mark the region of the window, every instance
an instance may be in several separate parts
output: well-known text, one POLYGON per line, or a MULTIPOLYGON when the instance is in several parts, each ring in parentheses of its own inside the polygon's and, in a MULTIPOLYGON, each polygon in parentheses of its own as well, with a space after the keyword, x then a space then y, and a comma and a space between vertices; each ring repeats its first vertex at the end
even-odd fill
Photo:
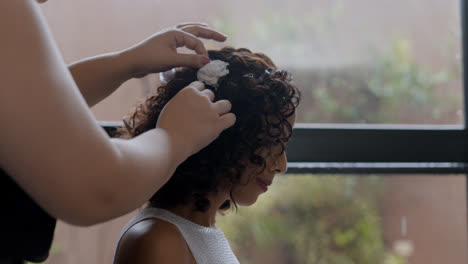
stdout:
MULTIPOLYGON (((102 1, 98 3, 88 1, 52 3, 44 4, 44 10, 67 61, 125 48, 159 30, 184 21, 204 21, 229 35, 228 44, 266 53, 281 67, 292 71, 303 92, 304 96, 297 122, 325 123, 463 124, 460 4, 458 0, 441 1, 435 0, 405 0, 385 1, 357 0, 353 1, 337 0, 297 0, 285 2, 275 1, 185 1, 166 1, 112 2, 102 1)), ((130 81, 114 95, 93 109, 99 120, 120 120, 139 99, 143 99, 157 83, 158 76, 153 75, 143 79, 130 81)), ((215 48, 225 45, 207 41, 207 48, 215 48)))
POLYGON ((296 263, 466 263, 466 248, 467 244, 466 229, 466 181, 464 175, 415 175, 411 177, 400 175, 312 175, 303 174, 278 176, 268 192, 259 198, 256 204, 247 208, 241 207, 238 212, 230 212, 224 217, 219 217, 217 225, 224 231, 241 263, 269 263, 273 264, 296 263))
MULTIPOLYGON (((355 0, 227 1, 63 1, 45 3, 43 9, 67 63, 81 58, 125 48, 159 30, 183 21, 204 21, 231 36, 226 44, 266 53, 282 68, 290 70, 304 93, 293 138, 288 145, 289 174, 277 177, 276 182, 253 208, 243 208, 218 219, 243 263, 294 263, 369 263, 399 264, 406 263, 467 263, 467 212, 466 181, 468 148, 464 99, 467 95, 464 81, 466 74, 467 32, 466 1, 410 0, 355 0)), ((159 82, 155 74, 142 79, 129 81, 111 97, 92 109, 98 120, 107 121, 121 120, 139 100, 143 100, 159 82)), ((97 228, 100 232, 89 232, 90 240, 109 241, 104 247, 96 246, 94 256, 84 245, 79 259, 87 263, 111 262, 114 242, 129 216, 97 228)), ((59 223, 57 244, 64 247, 51 257, 62 263, 71 263, 75 251, 87 241, 81 230, 59 223)), ((207 41, 207 48, 216 48, 225 45, 207 41)))

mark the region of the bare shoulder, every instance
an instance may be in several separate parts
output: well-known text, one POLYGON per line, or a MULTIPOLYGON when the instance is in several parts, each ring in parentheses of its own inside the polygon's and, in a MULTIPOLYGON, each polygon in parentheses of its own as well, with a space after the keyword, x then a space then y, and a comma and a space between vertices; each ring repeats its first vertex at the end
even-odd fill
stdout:
POLYGON ((139 264, 155 264, 162 263, 189 264, 193 263, 191 253, 186 243, 184 238, 176 226, 168 222, 158 219, 146 219, 136 224, 130 228, 122 238, 119 243, 116 253, 114 264, 126 264, 130 263, 139 264))

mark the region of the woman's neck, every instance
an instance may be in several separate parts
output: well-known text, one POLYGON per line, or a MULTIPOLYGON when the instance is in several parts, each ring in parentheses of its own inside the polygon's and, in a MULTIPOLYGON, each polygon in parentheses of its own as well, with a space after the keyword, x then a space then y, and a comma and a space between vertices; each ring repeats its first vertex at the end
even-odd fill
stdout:
POLYGON ((192 204, 176 206, 177 207, 166 209, 170 211, 175 214, 193 222, 199 225, 207 227, 214 227, 216 220, 216 216, 219 209, 224 202, 230 198, 226 193, 219 193, 210 195, 206 197, 209 201, 210 206, 207 210, 203 212, 196 210, 194 205, 192 204))

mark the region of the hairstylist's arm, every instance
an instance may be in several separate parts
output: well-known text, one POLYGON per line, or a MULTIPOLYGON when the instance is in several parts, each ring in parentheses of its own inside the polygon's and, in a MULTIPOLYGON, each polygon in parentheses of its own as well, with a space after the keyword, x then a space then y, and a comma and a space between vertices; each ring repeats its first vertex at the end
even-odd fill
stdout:
POLYGON ((74 63, 69 66, 70 71, 81 92, 89 106, 93 106, 116 90, 121 84, 129 79, 142 77, 150 73, 162 72, 174 67, 186 66, 198 68, 209 62, 208 55, 202 43, 197 37, 219 41, 223 41, 227 38, 222 34, 209 28, 205 24, 199 23, 186 23, 164 30, 153 35, 141 42, 125 50, 85 59, 74 63), (184 46, 195 51, 197 54, 178 54, 176 48, 184 46))
POLYGON ((117 217, 131 211, 145 202, 159 188, 166 182, 180 162, 213 140, 221 131, 234 123, 235 117, 230 112, 230 103, 225 101, 212 102, 211 94, 198 83, 184 89, 166 106, 157 128, 130 140, 110 139, 97 124, 52 39, 38 7, 32 0, 0 0, 0 35, 2 39, 0 46, 0 77, 1 81, 0 98, 0 166, 43 208, 54 217, 78 225, 90 225, 117 217), (190 130, 179 131, 188 127, 190 130))

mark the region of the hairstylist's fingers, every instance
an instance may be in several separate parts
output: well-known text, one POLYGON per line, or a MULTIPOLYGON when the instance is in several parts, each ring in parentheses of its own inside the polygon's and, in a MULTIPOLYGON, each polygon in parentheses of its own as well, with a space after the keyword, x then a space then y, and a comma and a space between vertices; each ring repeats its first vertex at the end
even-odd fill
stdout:
POLYGON ((198 54, 208 56, 208 54, 201 40, 190 33, 184 31, 179 29, 180 30, 176 30, 176 36, 175 34, 176 42, 176 47, 184 47, 184 46, 192 50, 193 50, 198 54))
POLYGON ((205 87, 203 83, 199 81, 195 81, 191 83, 187 86, 190 87, 191 87, 200 91, 201 91, 205 90, 205 87))
POLYGON ((201 22, 183 22, 185 23, 181 23, 175 26, 179 29, 186 26, 190 26, 195 25, 207 27, 208 25, 207 23, 201 22))
POLYGON ((219 115, 222 115, 227 113, 230 111, 232 107, 231 103, 227 100, 219 100, 214 103, 214 107, 216 111, 219 115))
POLYGON ((195 54, 177 54, 174 58, 173 60, 174 66, 178 66, 178 67, 182 66, 196 68, 200 68, 210 62, 210 60, 207 56, 195 54))
POLYGON ((208 97, 210 101, 213 101, 215 97, 215 94, 213 93, 214 92, 208 89, 204 89, 206 90, 201 91, 202 94, 208 97))
POLYGON ((227 37, 223 34, 219 32, 209 28, 197 25, 188 25, 184 27, 179 28, 182 30, 186 32, 190 33, 195 36, 207 39, 212 39, 218 41, 225 41, 227 37))
POLYGON ((232 113, 228 113, 223 115, 220 117, 220 125, 223 130, 228 128, 235 124, 236 120, 236 116, 232 113))

